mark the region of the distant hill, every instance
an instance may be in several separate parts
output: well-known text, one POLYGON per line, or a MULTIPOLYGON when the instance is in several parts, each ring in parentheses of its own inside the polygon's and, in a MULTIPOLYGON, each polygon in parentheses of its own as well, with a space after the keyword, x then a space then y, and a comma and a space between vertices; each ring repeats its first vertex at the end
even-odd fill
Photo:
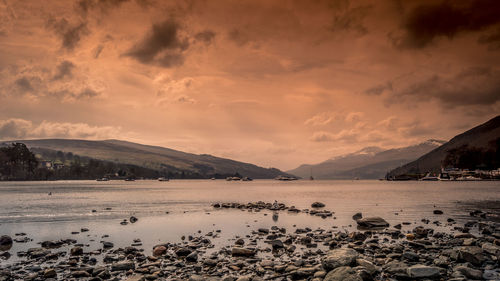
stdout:
MULTIPOLYGON (((233 175, 237 173, 241 175, 259 179, 272 178, 281 175, 288 175, 278 169, 270 168, 264 168, 251 164, 213 156, 205 154, 200 155, 188 153, 162 147, 145 145, 125 141, 115 140, 93 141, 86 140, 64 139, 41 139, 39 140, 18 140, 14 141, 26 144, 32 151, 45 150, 61 151, 66 153, 70 152, 76 155, 110 162, 133 165, 159 171, 195 173, 208 176, 216 175, 233 175)), ((4 143, 11 143, 11 140, 4 143)))
POLYGON ((378 147, 368 147, 353 153, 333 158, 318 164, 310 165, 302 165, 294 169, 287 172, 301 177, 309 177, 311 173, 315 179, 350 179, 354 178, 367 179, 374 179, 383 178, 387 172, 403 164, 414 160, 444 143, 444 141, 436 140, 430 140, 416 145, 405 147, 386 150, 378 147))
POLYGON ((407 174, 414 174, 430 172, 439 172, 448 151, 459 148, 464 146, 486 150, 491 149, 493 144, 500 138, 500 115, 480 125, 454 137, 448 142, 415 160, 401 167, 395 169, 390 172, 388 176, 395 176, 407 174))

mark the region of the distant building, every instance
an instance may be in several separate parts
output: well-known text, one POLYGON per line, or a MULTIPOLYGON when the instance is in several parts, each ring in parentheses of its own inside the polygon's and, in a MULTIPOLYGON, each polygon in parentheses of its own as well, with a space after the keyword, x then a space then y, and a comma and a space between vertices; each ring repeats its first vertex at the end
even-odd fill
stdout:
POLYGON ((39 167, 41 168, 52 169, 54 168, 53 162, 50 160, 41 160, 39 163, 39 167))

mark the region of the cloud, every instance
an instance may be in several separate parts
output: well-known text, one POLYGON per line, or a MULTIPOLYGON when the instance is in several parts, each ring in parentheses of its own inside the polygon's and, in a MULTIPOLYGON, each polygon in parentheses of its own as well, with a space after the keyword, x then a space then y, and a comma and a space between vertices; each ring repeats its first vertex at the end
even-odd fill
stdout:
POLYGON ((434 135, 436 132, 436 128, 430 125, 425 123, 418 120, 402 125, 396 130, 402 135, 408 137, 412 137, 423 136, 434 135))
POLYGON ((0 121, 0 138, 4 139, 13 138, 20 138, 24 137, 29 133, 32 128, 32 122, 27 120, 12 118, 13 119, 1 120, 0 121))
POLYGON ((53 78, 53 80, 59 80, 72 77, 72 71, 75 67, 75 66, 72 62, 65 60, 66 61, 62 61, 57 67, 57 71, 53 78))
POLYGON ((235 29, 230 30, 228 33, 228 39, 229 39, 234 42, 239 46, 241 46, 245 45, 251 41, 249 37, 240 30, 235 28, 235 29))
POLYGON ((497 29, 492 32, 488 34, 485 34, 479 37, 478 39, 478 43, 482 44, 486 44, 489 45, 491 50, 493 50, 500 49, 500 27, 497 28, 497 29))
POLYGON ((22 93, 30 92, 34 91, 34 89, 30 81, 31 80, 27 78, 29 77, 21 77, 15 81, 15 84, 19 89, 22 93))
POLYGON ((34 125, 32 121, 21 119, 12 118, 5 120, 0 120, 0 139, 39 138, 69 138, 92 139, 103 139, 116 138, 121 135, 121 128, 109 126, 94 126, 84 123, 51 122, 43 120, 39 125, 34 125))
POLYGON ((388 95, 386 101, 388 104, 399 103, 407 101, 416 102, 422 102, 431 99, 437 100, 443 107, 461 106, 490 105, 500 101, 500 80, 498 79, 500 72, 489 67, 469 67, 456 74, 451 76, 443 74, 435 74, 400 89, 388 95))
POLYGON ((342 130, 337 133, 333 133, 321 131, 319 132, 315 132, 311 138, 312 141, 317 142, 332 142, 337 141, 352 142, 356 142, 359 136, 359 132, 358 130, 354 128, 355 129, 346 129, 342 130))
POLYGON ((80 22, 72 24, 66 18, 62 18, 58 20, 52 17, 47 21, 48 28, 54 31, 60 38, 63 48, 71 52, 78 44, 83 36, 87 35, 90 33, 86 22, 80 22))
POLYGON ((211 44, 215 38, 216 34, 216 33, 210 30, 205 30, 201 32, 199 32, 194 36, 195 40, 200 41, 206 44, 207 45, 211 44))
POLYGON ((398 38, 393 38, 396 46, 403 48, 423 48, 431 44, 436 38, 443 37, 451 39, 461 33, 479 31, 494 25, 500 23, 500 2, 496 0, 480 0, 476 1, 442 1, 436 4, 425 4, 419 5, 412 9, 403 19, 403 27, 405 34, 398 38))
MULTIPOLYGON (((79 12, 84 16, 86 16, 90 11, 98 9, 101 13, 105 14, 112 10, 112 9, 120 7, 120 6, 125 3, 130 1, 128 0, 81 0, 77 2, 75 7, 77 12, 79 12)), ((137 1, 138 3, 142 3, 144 1, 137 1)))
POLYGON ((351 112, 347 114, 345 118, 345 121, 350 122, 358 122, 366 115, 362 112, 351 112))
POLYGON ((331 112, 323 112, 315 115, 308 119, 303 123, 306 125, 317 126, 321 126, 329 124, 334 120, 336 116, 335 113, 331 112))
POLYGON ((388 81, 390 82, 388 82, 384 84, 380 84, 370 88, 369 88, 363 92, 366 94, 369 95, 376 95, 378 96, 383 94, 384 92, 393 90, 392 82, 388 81))
POLYGON ((336 10, 332 23, 329 29, 333 32, 351 31, 359 35, 364 35, 368 33, 367 29, 363 23, 364 18, 369 14, 373 7, 371 5, 367 5, 355 7, 348 7, 348 5, 336 10))
POLYGON ((184 63, 184 57, 183 52, 188 49, 189 45, 187 39, 181 39, 178 34, 180 28, 177 22, 171 20, 167 20, 161 23, 153 25, 148 35, 140 42, 130 49, 125 55, 133 58, 144 64, 157 65, 168 68, 181 65, 184 63))

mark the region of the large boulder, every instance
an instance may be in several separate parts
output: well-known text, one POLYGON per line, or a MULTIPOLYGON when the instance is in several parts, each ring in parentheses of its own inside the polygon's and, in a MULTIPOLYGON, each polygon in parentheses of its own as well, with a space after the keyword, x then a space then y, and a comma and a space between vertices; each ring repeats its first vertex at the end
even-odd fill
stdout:
POLYGON ((440 277, 440 269, 436 267, 427 266, 418 264, 412 266, 407 269, 407 273, 410 277, 411 278, 436 278, 440 277))
POLYGON ((374 228, 384 228, 389 226, 389 223, 382 218, 380 217, 366 217, 368 218, 363 218, 356 220, 357 223, 359 227, 364 228, 369 228, 367 229, 374 228))
POLYGON ((328 271, 343 266, 354 266, 358 257, 358 252, 350 248, 340 248, 338 249, 330 250, 325 257, 322 262, 323 267, 328 271))
POLYGON ((324 281, 363 281, 363 280, 360 276, 355 270, 348 266, 341 266, 331 271, 327 274, 323 280, 324 281))

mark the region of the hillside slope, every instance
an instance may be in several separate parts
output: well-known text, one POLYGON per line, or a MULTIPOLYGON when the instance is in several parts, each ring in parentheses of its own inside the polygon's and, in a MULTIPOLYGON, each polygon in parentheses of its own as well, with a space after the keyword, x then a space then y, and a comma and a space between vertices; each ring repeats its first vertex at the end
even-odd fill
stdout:
POLYGON ((385 150, 375 147, 368 147, 356 152, 342 156, 333 158, 318 164, 312 165, 303 165, 287 172, 303 177, 307 177, 311 174, 318 179, 350 179, 354 178, 367 179, 375 179, 384 177, 387 172, 403 164, 416 159, 426 153, 436 148, 445 141, 430 140, 416 145, 400 148, 385 150))
POLYGON ((226 175, 238 173, 244 176, 255 178, 273 178, 279 175, 286 175, 282 171, 272 168, 264 168, 251 164, 213 156, 204 154, 200 155, 188 153, 162 147, 145 145, 125 141, 115 140, 93 141, 83 140, 61 139, 42 139, 38 140, 16 140, 25 144, 30 148, 40 148, 73 153, 80 156, 84 156, 100 160, 111 161, 117 163, 131 164, 160 171, 171 171, 175 172, 186 171, 197 173, 204 175, 213 175, 215 174, 226 175))
POLYGON ((426 154, 414 161, 393 170, 387 175, 391 176, 395 176, 407 174, 413 174, 429 172, 439 172, 442 166, 442 162, 445 158, 449 150, 458 148, 464 145, 471 147, 487 149, 491 146, 491 143, 500 137, 500 115, 492 119, 463 133, 456 136, 448 142, 426 154))

